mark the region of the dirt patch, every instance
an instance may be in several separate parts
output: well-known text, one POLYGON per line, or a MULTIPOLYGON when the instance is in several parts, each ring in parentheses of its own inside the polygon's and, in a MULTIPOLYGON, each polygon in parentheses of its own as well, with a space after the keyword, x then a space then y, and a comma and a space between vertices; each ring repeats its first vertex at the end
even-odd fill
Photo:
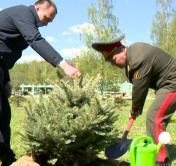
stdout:
POLYGON ((11 166, 41 166, 35 162, 34 161, 32 157, 24 156, 22 157, 12 164, 11 166))

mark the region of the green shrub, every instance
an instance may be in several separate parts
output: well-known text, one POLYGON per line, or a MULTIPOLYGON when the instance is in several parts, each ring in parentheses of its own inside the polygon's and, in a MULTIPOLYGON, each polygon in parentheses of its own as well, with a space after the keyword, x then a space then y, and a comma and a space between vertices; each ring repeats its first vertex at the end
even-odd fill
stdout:
POLYGON ((29 155, 32 155, 39 159, 40 157, 44 161, 57 161, 55 165, 59 165, 61 164, 70 166, 75 164, 83 166, 97 158, 101 151, 110 144, 115 141, 118 134, 118 130, 115 126, 115 122, 117 122, 117 110, 120 106, 117 101, 110 97, 105 99, 101 96, 97 90, 99 85, 100 77, 81 76, 81 77, 74 80, 65 81, 61 79, 57 87, 49 94, 48 98, 41 97, 39 101, 33 100, 26 108, 28 115, 27 121, 24 124, 25 132, 21 134, 26 145, 26 149, 29 155))

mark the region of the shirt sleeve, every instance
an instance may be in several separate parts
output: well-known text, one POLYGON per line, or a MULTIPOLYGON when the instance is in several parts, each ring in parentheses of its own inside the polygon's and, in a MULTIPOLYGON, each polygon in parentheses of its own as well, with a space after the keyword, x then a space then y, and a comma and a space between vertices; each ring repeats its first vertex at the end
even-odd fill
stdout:
POLYGON ((132 93, 132 113, 134 114, 138 114, 138 115, 142 113, 142 112, 146 97, 147 96, 150 85, 151 77, 151 67, 150 65, 146 63, 147 64, 141 64, 137 69, 133 70, 131 74, 133 86, 132 93))
POLYGON ((34 15, 27 10, 23 10, 17 13, 19 13, 20 14, 16 14, 12 19, 14 24, 19 32, 24 38, 27 43, 42 57, 47 61, 53 65, 53 66, 57 66, 63 59, 61 55, 42 37, 35 23, 35 19, 34 15))

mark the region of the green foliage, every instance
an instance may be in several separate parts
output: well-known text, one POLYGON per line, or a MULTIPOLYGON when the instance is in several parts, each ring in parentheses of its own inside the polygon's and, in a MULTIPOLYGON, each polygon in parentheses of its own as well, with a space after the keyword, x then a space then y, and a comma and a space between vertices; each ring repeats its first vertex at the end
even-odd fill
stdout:
POLYGON ((118 27, 118 19, 113 13, 113 4, 111 0, 98 0, 88 8, 88 16, 91 23, 93 24, 94 28, 94 34, 92 34, 91 35, 90 30, 85 30, 83 34, 84 40, 87 44, 89 46, 92 42, 97 40, 100 41, 105 41, 112 40, 119 32, 120 34, 120 30, 118 27))
POLYGON ((104 89, 104 91, 115 92, 119 92, 119 86, 117 82, 113 81, 110 80, 110 81, 105 82, 103 87, 104 89))
POLYGON ((18 107, 22 106, 25 101, 26 103, 26 100, 23 96, 17 95, 13 96, 11 96, 9 100, 11 105, 12 102, 16 107, 18 107))
POLYGON ((104 60, 103 57, 99 57, 95 56, 94 51, 91 50, 87 52, 82 52, 82 55, 75 61, 76 65, 80 70, 82 74, 88 74, 96 77, 97 74, 100 74, 102 77, 102 83, 109 81, 107 80, 115 81, 120 80, 124 80, 124 76, 121 70, 118 68, 112 65, 104 60))
POLYGON ((11 145, 13 150, 14 150, 16 157, 17 158, 18 158, 24 155, 25 153, 26 155, 26 152, 24 148, 23 142, 21 141, 21 137, 19 133, 23 129, 21 125, 25 120, 27 118, 26 113, 23 106, 26 104, 27 100, 27 98, 24 102, 24 103, 20 101, 20 107, 17 107, 16 103, 12 100, 10 100, 11 110, 12 110, 11 115, 11 145))
POLYGON ((176 46, 176 30, 175 32, 176 25, 175 6, 173 5, 174 1, 172 0, 157 0, 158 6, 158 10, 156 13, 153 21, 152 30, 151 36, 155 45, 159 47, 174 56, 175 56, 176 46))
POLYGON ((76 58, 75 61, 76 64, 82 73, 84 74, 88 73, 92 76, 96 76, 97 73, 101 74, 101 75, 103 79, 102 84, 104 84, 103 81, 112 80, 118 80, 122 78, 123 76, 123 71, 114 66, 113 67, 110 63, 106 63, 103 57, 97 52, 91 48, 91 46, 92 42, 99 41, 108 41, 113 39, 118 36, 121 32, 119 28, 118 27, 118 19, 113 13, 113 4, 111 0, 96 0, 94 4, 93 2, 90 7, 88 9, 88 15, 89 21, 91 26, 86 27, 82 29, 82 34, 81 34, 83 42, 84 43, 85 43, 88 49, 86 51, 82 51, 79 57, 76 58))
POLYGON ((170 122, 176 123, 176 112, 174 112, 170 120, 170 122))
POLYGON ((47 84, 51 83, 56 82, 57 79, 56 74, 56 69, 48 63, 43 61, 44 62, 31 61, 33 62, 28 63, 16 64, 10 72, 11 78, 13 85, 13 86, 16 90, 19 89, 19 85, 23 84, 21 83, 28 84, 41 84, 45 83, 47 84))
POLYGON ((27 120, 24 125, 25 131, 22 135, 25 142, 28 153, 35 156, 45 156, 46 161, 57 159, 58 164, 69 165, 73 165, 76 163, 81 166, 94 160, 98 155, 106 146, 115 141, 118 134, 118 130, 115 124, 117 120, 117 114, 116 110, 120 108, 121 103, 117 102, 117 99, 111 98, 105 98, 98 93, 97 88, 99 85, 100 77, 91 77, 87 75, 73 80, 60 80, 56 89, 55 89, 49 94, 48 98, 41 97, 39 101, 34 100, 26 108, 28 115, 27 120))

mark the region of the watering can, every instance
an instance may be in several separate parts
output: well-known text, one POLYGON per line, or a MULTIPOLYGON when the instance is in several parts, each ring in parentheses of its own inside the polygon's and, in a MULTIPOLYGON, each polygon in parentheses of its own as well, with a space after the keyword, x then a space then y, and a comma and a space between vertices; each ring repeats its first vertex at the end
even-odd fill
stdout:
POLYGON ((160 142, 158 145, 156 145, 154 144, 152 138, 148 136, 140 136, 136 138, 132 141, 132 143, 130 147, 130 166, 155 166, 156 162, 157 155, 162 145, 160 142))
POLYGON ((162 132, 159 136, 159 142, 157 145, 153 143, 153 141, 151 137, 147 136, 141 136, 137 137, 133 140, 131 145, 130 148, 130 166, 155 166, 156 164, 157 155, 162 145, 162 144, 166 144, 170 142, 170 136, 168 132, 162 132))

